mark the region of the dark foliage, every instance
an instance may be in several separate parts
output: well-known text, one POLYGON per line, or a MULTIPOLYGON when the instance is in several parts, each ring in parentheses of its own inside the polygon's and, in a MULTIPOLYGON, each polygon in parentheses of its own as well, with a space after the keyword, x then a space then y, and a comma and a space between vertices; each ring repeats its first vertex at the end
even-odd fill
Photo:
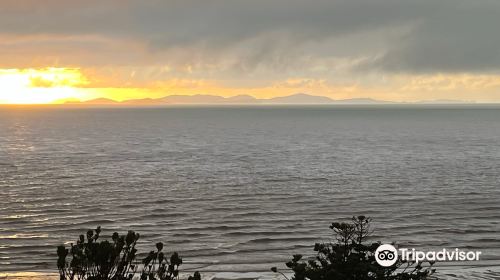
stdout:
MULTIPOLYGON (((89 230, 85 236, 81 234, 76 244, 71 244, 69 250, 62 245, 57 248, 58 259, 57 264, 60 276, 60 280, 132 280, 138 271, 140 280, 175 280, 179 279, 179 268, 182 263, 182 259, 175 251, 168 259, 163 252, 163 243, 156 243, 156 251, 152 251, 140 262, 137 261, 137 252, 136 245, 140 234, 130 231, 125 235, 113 233, 111 242, 106 240, 102 241, 98 241, 101 230, 98 226, 96 230, 89 230)), ((201 275, 197 272, 194 275, 189 277, 188 280, 201 280, 201 275)))
MULTIPOLYGON (((294 272, 292 280, 303 280, 307 279, 314 280, 399 280, 414 280, 429 279, 430 275, 435 272, 432 268, 433 262, 424 268, 421 263, 405 262, 398 260, 393 266, 387 267, 380 266, 375 259, 375 251, 381 244, 380 242, 367 244, 365 242, 370 233, 370 225, 371 219, 364 216, 353 217, 351 222, 347 223, 332 223, 330 228, 333 232, 334 237, 334 241, 329 243, 316 243, 313 250, 317 252, 316 258, 304 262, 302 255, 294 255, 291 261, 285 264, 294 272)), ((283 274, 274 267, 270 270, 283 274)))

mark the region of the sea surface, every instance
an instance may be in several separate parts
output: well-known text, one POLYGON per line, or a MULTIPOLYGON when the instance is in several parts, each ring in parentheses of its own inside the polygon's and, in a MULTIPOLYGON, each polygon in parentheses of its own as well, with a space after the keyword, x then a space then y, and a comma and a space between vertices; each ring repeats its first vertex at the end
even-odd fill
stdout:
POLYGON ((178 251, 185 260, 185 269, 206 273, 227 272, 267 272, 271 266, 285 267, 284 263, 297 253, 312 256, 313 243, 331 241, 330 223, 362 214, 373 218, 373 241, 396 242, 402 247, 425 249, 457 248, 482 251, 480 262, 437 263, 436 268, 444 274, 489 279, 499 278, 500 264, 500 106, 465 106, 349 106, 226 106, 142 108, 71 108, 44 106, 0 107, 0 272, 56 272, 56 245, 73 243, 81 233, 100 225, 103 229, 102 237, 108 237, 115 231, 124 233, 131 228, 141 234, 140 250, 147 251, 154 249, 154 242, 163 241, 168 252, 178 251))

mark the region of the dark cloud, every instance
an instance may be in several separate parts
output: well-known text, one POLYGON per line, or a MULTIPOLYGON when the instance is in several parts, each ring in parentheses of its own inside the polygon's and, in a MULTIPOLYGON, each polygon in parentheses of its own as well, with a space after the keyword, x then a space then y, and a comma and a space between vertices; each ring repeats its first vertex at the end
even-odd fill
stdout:
POLYGON ((425 14, 411 32, 404 35, 400 41, 396 42, 387 50, 385 54, 371 63, 364 66, 368 68, 375 67, 391 71, 418 72, 459 72, 496 71, 500 70, 500 38, 499 34, 500 20, 500 1, 460 1, 436 1, 441 3, 433 5, 435 10, 425 14))
MULTIPOLYGON (((85 54, 81 62, 92 64, 124 64, 128 56, 130 64, 172 63, 177 64, 188 63, 205 71, 258 71, 265 69, 301 72, 322 63, 325 69, 335 68, 339 61, 358 61, 357 69, 412 72, 500 71, 500 39, 497 30, 500 25, 500 0, 317 0, 312 1, 298 0, 180 0, 176 1, 156 0, 145 1, 117 0, 112 1, 20 0, 5 0, 0 3, 0 34, 22 36, 46 35, 58 37, 53 48, 44 40, 43 49, 45 56, 60 56, 65 61, 79 63, 62 52, 71 50, 68 46, 85 54), (105 43, 98 41, 78 42, 74 36, 103 37, 120 43, 105 43)), ((34 38, 31 42, 15 43, 19 50, 15 54, 28 56, 37 54, 36 47, 30 54, 28 45, 42 44, 34 38)), ((6 50, 13 42, 0 43, 0 49, 6 50)))

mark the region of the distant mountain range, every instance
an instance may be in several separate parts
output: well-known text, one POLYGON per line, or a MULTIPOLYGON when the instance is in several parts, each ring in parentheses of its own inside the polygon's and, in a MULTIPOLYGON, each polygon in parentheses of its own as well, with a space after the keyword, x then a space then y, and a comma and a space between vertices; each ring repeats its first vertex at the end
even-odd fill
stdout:
POLYGON ((258 99, 248 95, 239 95, 231 97, 224 97, 213 95, 172 95, 159 98, 132 99, 119 102, 111 99, 101 98, 86 101, 70 100, 62 104, 77 105, 96 105, 107 106, 114 105, 137 106, 156 106, 178 104, 210 105, 225 104, 238 104, 242 105, 249 104, 316 104, 320 105, 323 104, 400 104, 456 104, 475 103, 470 101, 448 100, 432 100, 413 102, 394 102, 377 100, 369 98, 358 98, 335 100, 328 97, 311 95, 302 93, 292 95, 267 99, 258 99))
POLYGON ((239 95, 231 97, 224 97, 213 95, 172 95, 159 98, 132 99, 120 102, 105 98, 100 98, 81 102, 73 100, 65 102, 63 104, 79 105, 124 105, 135 106, 181 104, 390 104, 394 102, 383 101, 367 98, 359 98, 336 100, 323 96, 318 96, 301 93, 291 95, 266 99, 258 99, 249 95, 239 95))

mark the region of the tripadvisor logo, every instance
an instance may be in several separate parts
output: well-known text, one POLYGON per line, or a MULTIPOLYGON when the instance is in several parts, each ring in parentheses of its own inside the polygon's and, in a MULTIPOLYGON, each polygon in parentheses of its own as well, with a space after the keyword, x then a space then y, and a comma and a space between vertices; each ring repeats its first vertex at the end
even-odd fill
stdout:
POLYGON ((397 249, 393 246, 389 244, 383 244, 378 247, 375 253, 375 258, 378 264, 382 266, 387 267, 394 265, 398 259, 398 254, 397 249))
POLYGON ((421 251, 414 249, 401 248, 398 250, 393 245, 387 244, 382 244, 377 249, 375 253, 375 258, 378 264, 382 266, 387 267, 394 265, 397 261, 399 256, 402 261, 412 261, 418 263, 425 261, 478 261, 482 252, 480 251, 464 251, 457 248, 453 250, 444 249, 437 251, 421 251))

